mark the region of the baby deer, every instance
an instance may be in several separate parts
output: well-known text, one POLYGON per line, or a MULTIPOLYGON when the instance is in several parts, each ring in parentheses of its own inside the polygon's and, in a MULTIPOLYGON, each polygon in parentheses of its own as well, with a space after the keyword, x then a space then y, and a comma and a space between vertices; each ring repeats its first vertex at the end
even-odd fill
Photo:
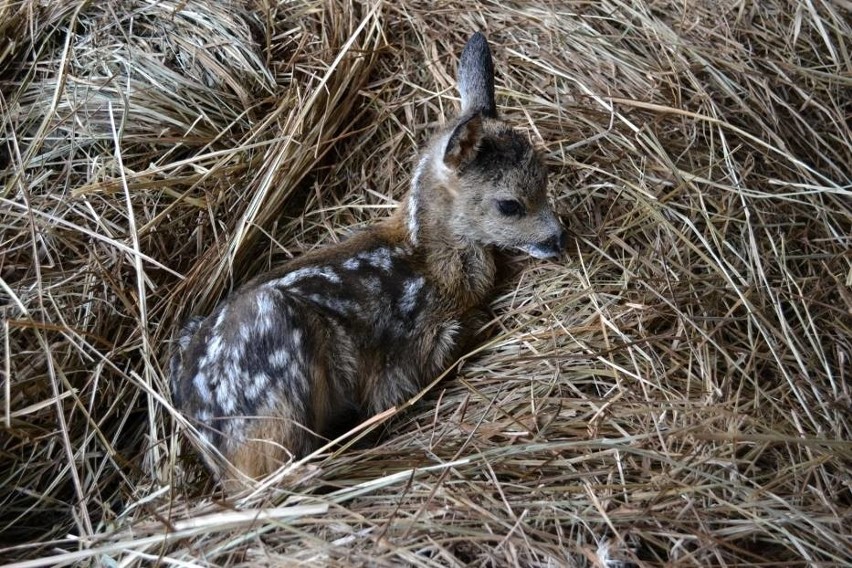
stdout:
POLYGON ((480 319, 476 317, 495 286, 495 248, 520 249, 539 259, 559 255, 565 240, 563 228, 546 199, 547 173, 540 157, 527 140, 496 117, 491 53, 484 35, 475 32, 464 48, 457 75, 462 105, 461 114, 433 138, 420 159, 412 177, 410 191, 392 216, 342 242, 289 261, 277 271, 258 277, 233 294, 204 319, 191 320, 180 336, 178 351, 170 361, 174 403, 197 427, 202 455, 219 479, 230 477, 230 465, 253 479, 268 474, 292 458, 306 455, 344 426, 404 402, 454 363, 480 319))

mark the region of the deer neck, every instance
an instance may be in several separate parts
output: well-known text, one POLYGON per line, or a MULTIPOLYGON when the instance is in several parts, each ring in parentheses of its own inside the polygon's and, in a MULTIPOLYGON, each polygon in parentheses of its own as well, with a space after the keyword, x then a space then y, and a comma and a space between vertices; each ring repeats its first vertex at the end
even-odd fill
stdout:
POLYGON ((421 160, 413 176, 410 190, 398 212, 399 223, 403 224, 407 241, 416 255, 423 259, 426 271, 447 301, 464 311, 481 304, 491 292, 494 284, 496 270, 493 250, 453 233, 447 220, 448 214, 442 210, 443 206, 430 184, 435 184, 434 175, 430 170, 430 157, 427 153, 421 160))

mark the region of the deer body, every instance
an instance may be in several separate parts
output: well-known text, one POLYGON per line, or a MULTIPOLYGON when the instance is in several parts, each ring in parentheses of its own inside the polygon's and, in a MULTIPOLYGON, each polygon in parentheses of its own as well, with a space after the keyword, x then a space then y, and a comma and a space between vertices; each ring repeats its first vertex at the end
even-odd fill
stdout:
POLYGON ((477 315, 495 285, 495 247, 518 248, 538 257, 554 256, 562 249, 563 229, 546 201, 546 171, 529 142, 496 118, 490 51, 481 33, 472 36, 462 55, 459 71, 462 113, 432 140, 414 170, 410 192, 394 215, 341 243, 296 258, 278 270, 255 279, 218 306, 207 318, 190 322, 179 339, 179 348, 172 361, 172 390, 177 407, 197 425, 203 457, 219 477, 228 477, 229 463, 240 473, 255 478, 271 472, 294 456, 306 455, 341 427, 404 402, 453 363, 478 325, 477 315))

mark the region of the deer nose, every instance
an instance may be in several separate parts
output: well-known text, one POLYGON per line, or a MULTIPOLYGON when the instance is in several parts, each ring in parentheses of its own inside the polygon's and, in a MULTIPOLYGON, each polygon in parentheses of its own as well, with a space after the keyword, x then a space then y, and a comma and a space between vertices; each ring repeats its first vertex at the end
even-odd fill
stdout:
POLYGON ((560 227, 559 232, 544 240, 539 242, 536 246, 541 250, 555 256, 562 252, 565 246, 567 237, 567 233, 564 228, 560 227))

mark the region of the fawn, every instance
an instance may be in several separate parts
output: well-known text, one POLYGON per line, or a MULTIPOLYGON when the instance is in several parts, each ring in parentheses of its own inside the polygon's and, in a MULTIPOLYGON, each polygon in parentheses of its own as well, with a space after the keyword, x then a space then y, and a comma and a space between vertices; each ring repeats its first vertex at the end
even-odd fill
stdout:
POLYGON ((539 259, 560 255, 566 235, 546 196, 547 173, 539 155, 525 138, 496 117, 492 56, 485 37, 479 31, 470 38, 462 53, 457 76, 462 105, 461 114, 432 139, 416 165, 409 192, 393 215, 344 241, 295 258, 279 269, 254 279, 229 297, 206 318, 191 320, 178 339, 179 348, 171 361, 172 391, 176 407, 197 425, 202 456, 220 480, 235 471, 254 479, 270 473, 294 457, 304 457, 344 426, 404 402, 453 363, 477 327, 478 316, 495 283, 495 248, 520 249, 539 259))

